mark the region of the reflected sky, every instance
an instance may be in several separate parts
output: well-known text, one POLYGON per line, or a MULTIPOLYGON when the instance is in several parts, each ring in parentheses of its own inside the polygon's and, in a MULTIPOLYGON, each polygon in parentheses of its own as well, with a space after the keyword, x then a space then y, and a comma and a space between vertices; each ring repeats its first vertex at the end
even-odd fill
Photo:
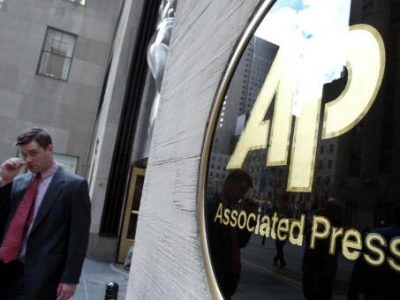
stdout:
POLYGON ((284 53, 285 60, 290 61, 291 68, 290 72, 294 99, 294 114, 300 114, 301 104, 308 101, 313 101, 321 96, 323 85, 341 77, 342 72, 346 62, 346 40, 349 27, 349 20, 351 0, 328 1, 312 0, 280 0, 275 3, 255 33, 256 36, 280 46, 280 51, 284 53))
POLYGON ((381 299, 398 299, 399 265, 399 248, 388 247, 392 240, 399 241, 398 226, 393 221, 393 208, 400 198, 398 175, 400 126, 396 126, 400 111, 398 102, 398 74, 399 62, 397 58, 398 38, 400 21, 398 8, 393 1, 368 1, 358 0, 320 1, 278 0, 267 14, 257 32, 257 36, 250 39, 231 77, 221 85, 226 99, 218 98, 217 112, 208 162, 205 205, 207 225, 207 241, 213 269, 221 291, 236 299, 263 299, 267 298, 304 299, 302 294, 318 299, 324 299, 379 295, 381 299), (249 173, 254 186, 241 201, 229 201, 222 191, 235 190, 224 188, 227 177, 234 167, 249 173), (305 224, 297 231, 304 233, 302 243, 292 243, 290 238, 276 239, 271 232, 279 232, 279 228, 271 229, 275 213, 279 214, 281 224, 305 224), (316 242, 315 230, 322 228, 315 220, 327 220, 334 225, 325 232, 336 232, 316 242), (269 236, 253 230, 262 226, 247 227, 250 221, 264 220, 271 227, 269 236), (259 202, 260 218, 246 204, 246 196, 259 202), (242 232, 251 233, 250 240, 242 242, 242 232), (237 220, 241 214, 242 226, 237 220))

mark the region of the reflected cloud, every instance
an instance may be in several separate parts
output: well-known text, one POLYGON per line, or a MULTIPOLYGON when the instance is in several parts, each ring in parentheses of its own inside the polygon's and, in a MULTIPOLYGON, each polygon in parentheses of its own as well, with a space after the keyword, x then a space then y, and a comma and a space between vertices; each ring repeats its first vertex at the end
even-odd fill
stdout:
POLYGON ((301 111, 301 105, 306 102, 315 100, 321 97, 323 85, 341 77, 346 58, 346 39, 349 28, 349 20, 351 0, 328 1, 308 0, 283 0, 276 3, 268 14, 255 33, 256 36, 275 44, 279 46, 291 68, 290 72, 294 98, 294 114, 298 115, 301 111))

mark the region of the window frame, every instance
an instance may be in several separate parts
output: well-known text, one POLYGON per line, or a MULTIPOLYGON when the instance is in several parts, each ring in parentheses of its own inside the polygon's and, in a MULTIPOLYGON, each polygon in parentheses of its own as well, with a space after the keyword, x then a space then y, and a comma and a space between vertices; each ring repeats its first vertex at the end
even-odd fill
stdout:
POLYGON ((73 59, 75 55, 76 46, 78 41, 78 35, 67 31, 50 26, 47 26, 45 34, 40 52, 39 61, 37 66, 36 73, 37 75, 57 80, 64 81, 64 82, 68 81, 71 71, 73 59), (45 47, 47 40, 48 34, 50 30, 51 30, 62 33, 63 34, 69 35, 75 38, 75 41, 73 47, 71 56, 65 56, 47 51, 46 49, 45 51, 45 47), (40 72, 40 68, 42 65, 42 61, 44 52, 45 53, 59 57, 63 57, 67 59, 70 59, 70 63, 66 77, 66 80, 61 77, 51 76, 40 72))
POLYGON ((76 5, 78 5, 82 7, 86 7, 87 1, 88 0, 84 0, 84 3, 83 4, 79 2, 82 0, 63 0, 71 3, 72 3, 76 5))

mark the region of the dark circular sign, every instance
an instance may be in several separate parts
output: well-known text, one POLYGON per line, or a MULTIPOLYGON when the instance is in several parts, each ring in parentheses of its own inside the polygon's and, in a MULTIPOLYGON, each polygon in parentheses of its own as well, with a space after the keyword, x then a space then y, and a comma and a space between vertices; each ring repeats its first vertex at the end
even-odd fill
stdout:
POLYGON ((221 84, 211 119, 203 154, 200 186, 202 235, 206 269, 214 294, 229 299, 265 299, 277 297, 283 299, 319 299, 371 297, 375 299, 396 299, 400 293, 400 172, 400 118, 399 59, 400 13, 398 1, 356 1, 279 0, 265 2, 245 32, 221 84))

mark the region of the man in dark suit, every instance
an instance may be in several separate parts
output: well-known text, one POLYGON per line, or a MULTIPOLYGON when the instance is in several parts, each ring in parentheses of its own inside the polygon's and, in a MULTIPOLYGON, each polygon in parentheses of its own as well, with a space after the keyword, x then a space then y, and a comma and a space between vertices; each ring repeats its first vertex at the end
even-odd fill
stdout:
POLYGON ((90 203, 87 183, 83 178, 66 172, 54 162, 52 141, 50 136, 45 130, 38 128, 32 128, 17 137, 17 145, 23 158, 11 158, 2 163, 0 170, 0 299, 43 300, 67 300, 74 294, 80 275, 87 247, 90 222, 90 203), (23 164, 30 172, 18 175, 23 164))
MULTIPOLYGON (((355 261, 351 275, 348 293, 348 300, 370 299, 379 300, 392 300, 399 299, 400 291, 400 273, 391 267, 386 262, 376 266, 369 265, 361 255, 360 258, 355 261)), ((390 224, 386 227, 375 228, 365 232, 365 235, 370 234, 378 234, 382 236, 386 242, 386 245, 389 245, 392 239, 400 236, 400 203, 395 203, 391 209, 390 224)), ((393 261, 399 260, 387 249, 390 247, 385 247, 386 257, 395 260, 393 261)), ((362 252, 367 253, 371 256, 374 255, 369 249, 363 249, 362 252)))

